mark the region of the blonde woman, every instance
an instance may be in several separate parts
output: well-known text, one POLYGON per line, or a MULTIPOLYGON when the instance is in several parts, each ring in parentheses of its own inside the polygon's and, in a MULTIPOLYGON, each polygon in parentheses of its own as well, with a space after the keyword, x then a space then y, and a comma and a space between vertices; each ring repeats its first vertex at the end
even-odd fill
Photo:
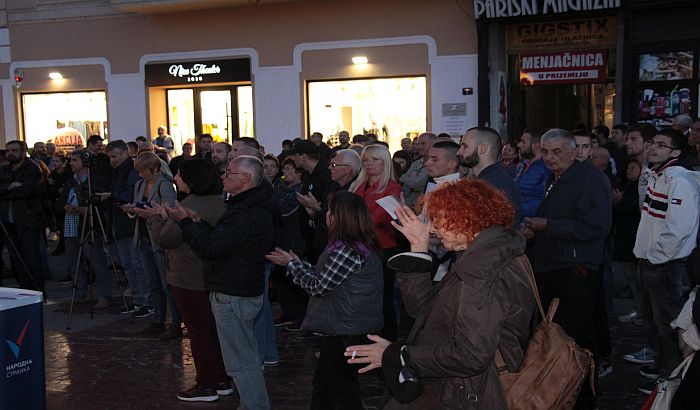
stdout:
POLYGON ((367 205, 382 251, 382 256, 384 267, 384 296, 383 300, 384 320, 384 328, 382 332, 383 337, 392 341, 396 339, 397 333, 396 315, 393 304, 394 272, 386 267, 386 260, 396 253, 397 241, 396 232, 391 224, 392 218, 376 201, 384 197, 392 196, 399 200, 402 187, 395 179, 392 159, 389 151, 386 147, 379 145, 370 145, 365 147, 361 155, 362 167, 357 179, 351 184, 349 191, 354 193, 363 198, 367 205))

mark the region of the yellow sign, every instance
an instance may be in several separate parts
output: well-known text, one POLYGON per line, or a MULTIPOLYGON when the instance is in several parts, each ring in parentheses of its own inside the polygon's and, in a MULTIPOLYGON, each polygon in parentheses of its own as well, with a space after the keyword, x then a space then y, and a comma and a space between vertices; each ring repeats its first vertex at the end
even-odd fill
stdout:
POLYGON ((598 17, 585 19, 513 24, 508 26, 508 52, 517 52, 543 50, 553 50, 591 48, 614 48, 616 44, 616 17, 598 17))

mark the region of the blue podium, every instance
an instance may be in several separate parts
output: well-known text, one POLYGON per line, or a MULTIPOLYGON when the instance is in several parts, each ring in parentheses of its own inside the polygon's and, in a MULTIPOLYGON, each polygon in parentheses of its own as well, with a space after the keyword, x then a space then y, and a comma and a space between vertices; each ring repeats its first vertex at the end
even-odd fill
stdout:
POLYGON ((0 368, 2 372, 0 378, 0 410, 42 410, 46 408, 43 329, 43 298, 41 292, 10 288, 0 288, 0 356, 0 368))

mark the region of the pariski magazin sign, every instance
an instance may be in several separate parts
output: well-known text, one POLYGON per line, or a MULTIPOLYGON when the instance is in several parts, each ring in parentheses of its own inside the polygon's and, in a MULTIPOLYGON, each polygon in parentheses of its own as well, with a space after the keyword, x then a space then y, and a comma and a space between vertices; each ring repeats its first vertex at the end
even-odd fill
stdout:
POLYGON ((475 19, 489 19, 515 17, 537 16, 566 13, 588 11, 595 11, 618 8, 620 7, 621 0, 474 0, 475 19))

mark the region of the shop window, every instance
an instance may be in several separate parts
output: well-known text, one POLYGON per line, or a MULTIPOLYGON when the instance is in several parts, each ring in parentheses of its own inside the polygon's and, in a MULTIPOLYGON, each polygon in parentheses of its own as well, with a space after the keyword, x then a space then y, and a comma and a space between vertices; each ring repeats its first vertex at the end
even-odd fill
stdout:
POLYGON ((388 143, 392 152, 400 149, 400 140, 407 136, 413 137, 425 131, 427 118, 426 77, 407 77, 405 78, 392 78, 334 81, 316 81, 308 83, 308 110, 309 132, 321 132, 327 141, 334 145, 337 144, 337 136, 340 131, 346 130, 352 135, 372 132, 378 135, 379 139, 388 143))
POLYGON ((63 149, 72 150, 75 145, 85 145, 86 138, 92 135, 99 135, 108 138, 106 99, 106 93, 102 91, 88 92, 53 93, 39 94, 22 94, 22 101, 24 136, 26 143, 31 148, 35 142, 46 142, 50 140, 63 149))
POLYGON ((169 132, 174 142, 176 152, 180 153, 182 145, 186 142, 194 143, 195 127, 193 114, 194 110, 194 94, 192 89, 175 89, 167 91, 169 132))
POLYGON ((242 86, 237 88, 238 98, 238 109, 239 131, 239 135, 242 137, 254 137, 253 108, 252 86, 242 86))
POLYGON ((232 110, 231 103, 231 90, 213 90, 211 91, 200 91, 201 105, 202 132, 212 135, 214 141, 231 141, 232 134, 231 119, 231 114, 232 110))

